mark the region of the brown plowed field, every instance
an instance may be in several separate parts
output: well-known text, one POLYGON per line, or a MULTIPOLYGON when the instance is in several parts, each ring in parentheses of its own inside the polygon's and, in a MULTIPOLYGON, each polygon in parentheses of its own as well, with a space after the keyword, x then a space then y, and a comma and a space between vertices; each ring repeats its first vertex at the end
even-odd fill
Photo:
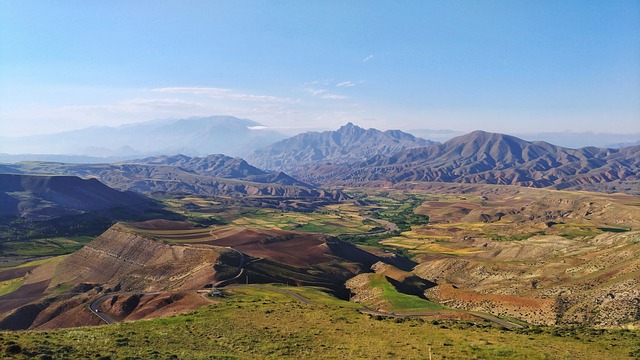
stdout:
POLYGON ((178 230, 189 230, 194 228, 193 224, 187 221, 175 221, 160 219, 156 219, 132 224, 135 228, 146 230, 165 230, 169 229, 178 230))
POLYGON ((210 231, 214 240, 198 243, 219 246, 228 246, 255 258, 265 258, 293 266, 304 267, 329 261, 329 250, 324 241, 324 235, 275 230, 259 230, 243 228, 222 228, 224 229, 210 231))
POLYGON ((262 258, 297 267, 307 267, 332 260, 331 252, 324 240, 327 235, 271 229, 257 229, 238 226, 228 226, 199 229, 180 230, 181 222, 159 222, 163 227, 157 226, 156 229, 149 230, 139 226, 144 223, 129 224, 129 226, 142 230, 148 235, 157 236, 168 241, 183 244, 193 244, 229 247, 255 258, 262 258), (171 227, 177 223, 178 228, 171 227))
POLYGON ((4 281, 22 277, 30 271, 35 268, 37 267, 35 266, 27 266, 23 267, 14 268, 6 270, 0 272, 0 281, 4 281))
POLYGON ((23 285, 15 291, 4 296, 0 297, 0 314, 14 309, 22 305, 27 304, 42 297, 49 284, 50 280, 44 280, 42 281, 23 285))

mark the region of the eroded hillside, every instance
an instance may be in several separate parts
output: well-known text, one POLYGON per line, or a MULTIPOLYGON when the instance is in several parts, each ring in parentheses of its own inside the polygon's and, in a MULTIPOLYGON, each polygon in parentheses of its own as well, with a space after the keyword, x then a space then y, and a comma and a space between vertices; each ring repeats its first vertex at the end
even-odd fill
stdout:
MULTIPOLYGON (((101 320, 89 312, 88 305, 99 297, 109 293, 117 294, 126 293, 143 295, 153 293, 160 295, 171 292, 177 296, 186 297, 181 292, 204 288, 208 284, 215 282, 217 278, 213 267, 223 251, 211 246, 206 247, 194 245, 170 245, 132 232, 123 225, 117 224, 74 254, 45 261, 43 265, 36 266, 22 274, 11 269, 0 272, 19 281, 22 285, 14 291, 0 298, 0 309, 3 314, 0 327, 12 329, 21 328, 49 328, 99 324, 101 320)), ((163 311, 156 311, 155 316, 163 315, 163 311)), ((136 306, 128 312, 135 312, 136 306)), ((170 306, 173 301, 164 305, 170 306)))
MULTIPOLYGON (((458 187, 437 184, 430 187, 431 192, 415 211, 430 216, 429 225, 413 226, 411 230, 382 241, 386 245, 403 249, 413 255, 418 264, 412 273, 439 284, 425 291, 426 297, 443 305, 461 309, 489 312, 495 315, 516 318, 535 324, 574 324, 604 327, 637 324, 640 319, 640 204, 637 197, 626 195, 607 195, 579 192, 565 192, 518 188, 467 185, 458 187)), ((424 189, 424 185, 418 185, 411 190, 424 189)))

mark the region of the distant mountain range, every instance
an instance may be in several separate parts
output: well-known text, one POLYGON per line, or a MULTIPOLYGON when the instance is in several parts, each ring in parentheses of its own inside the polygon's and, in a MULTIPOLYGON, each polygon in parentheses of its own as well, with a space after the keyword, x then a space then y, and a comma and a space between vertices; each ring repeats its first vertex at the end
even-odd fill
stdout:
MULTIPOLYGON (((608 148, 619 148, 631 146, 640 145, 640 133, 605 133, 583 132, 570 132, 567 131, 563 132, 516 133, 510 134, 529 141, 543 141, 564 147, 576 149, 590 146, 608 148)), ((441 130, 413 129, 408 132, 416 136, 440 142, 445 142, 457 136, 465 135, 463 131, 441 130)))
MULTIPOLYGON (((384 155, 414 147, 425 146, 449 140, 456 136, 464 135, 461 131, 414 129, 409 133, 396 130, 381 131, 374 129, 364 129, 350 123, 335 131, 307 132, 289 138, 254 121, 230 116, 211 116, 180 119, 156 120, 113 127, 93 127, 60 133, 33 136, 13 137, 8 134, 0 134, 0 162, 11 163, 22 161, 48 161, 74 163, 98 163, 117 162, 159 155, 175 155, 204 156, 212 154, 223 154, 243 157, 253 164, 264 169, 287 171, 319 161, 340 164, 365 160, 376 155, 384 155)), ((609 134, 585 132, 547 132, 522 134, 516 136, 532 141, 540 140, 570 148, 579 148, 587 146, 617 148, 639 145, 640 134, 609 134)))
MULTIPOLYGON (((570 148, 539 141, 528 141, 512 136, 478 131, 456 137, 440 144, 397 130, 365 129, 349 123, 334 131, 308 132, 285 139, 279 134, 261 128, 257 122, 230 117, 215 117, 157 121, 114 128, 95 128, 55 135, 22 139, 21 146, 40 146, 52 153, 56 146, 79 147, 91 145, 95 148, 107 143, 114 148, 153 152, 173 148, 166 154, 108 163, 82 164, 43 162, 23 162, 12 165, 0 165, 0 172, 34 174, 60 174, 97 178, 111 187, 143 193, 191 193, 203 195, 247 195, 339 198, 344 195, 323 192, 308 184, 328 186, 339 184, 353 185, 374 181, 398 182, 407 181, 504 184, 562 189, 577 189, 610 192, 640 193, 640 145, 617 149, 592 147, 570 148), (191 156, 169 154, 180 148, 193 152, 209 153, 214 150, 227 155, 245 151, 247 161, 223 155, 191 156)), ((17 144, 2 142, 0 150, 17 144)))
POLYGON ((77 164, 42 162, 24 162, 0 166, 0 172, 24 174, 58 174, 78 176, 83 178, 94 177, 116 189, 133 191, 145 194, 157 193, 180 194, 190 194, 206 196, 227 195, 240 195, 321 198, 328 200, 335 200, 345 197, 343 193, 320 190, 295 179, 282 172, 269 173, 247 164, 244 160, 223 155, 213 155, 203 158, 179 155, 152 157, 129 162, 108 164, 77 164))
POLYGON ((435 144, 435 142, 417 137, 399 130, 392 130, 382 131, 375 129, 364 129, 349 122, 335 131, 315 132, 303 133, 257 150, 247 158, 249 162, 263 169, 287 171, 297 171, 318 163, 347 164, 362 161, 377 155, 386 155, 407 149, 435 144))
POLYGON ((454 138, 442 144, 404 150, 390 155, 377 155, 365 161, 348 165, 318 164, 294 173, 296 177, 304 181, 325 184, 350 184, 377 181, 399 182, 406 181, 503 184, 537 187, 549 187, 559 189, 576 189, 600 191, 620 191, 640 194, 640 145, 621 149, 610 149, 590 147, 575 149, 564 148, 543 142, 530 142, 508 135, 476 131, 469 134, 454 138))
POLYGON ((60 161, 79 160, 73 162, 96 162, 97 158, 104 158, 117 161, 161 154, 170 155, 176 154, 203 155, 222 153, 229 155, 249 154, 249 150, 275 142, 287 137, 274 131, 266 129, 261 124, 254 121, 227 116, 206 117, 171 120, 160 120, 113 127, 95 127, 54 134, 23 137, 0 137, 0 153, 6 153, 0 157, 3 161, 9 162, 34 159, 60 161), (6 154, 52 154, 67 155, 66 159, 30 155, 10 156, 6 154))
POLYGON ((204 157, 191 157, 183 155, 150 157, 145 159, 129 161, 128 163, 135 164, 160 165, 175 166, 200 175, 216 177, 228 179, 239 179, 252 182, 274 184, 310 187, 310 185, 299 181, 282 172, 267 172, 251 165, 241 158, 233 158, 225 155, 215 154, 204 157))

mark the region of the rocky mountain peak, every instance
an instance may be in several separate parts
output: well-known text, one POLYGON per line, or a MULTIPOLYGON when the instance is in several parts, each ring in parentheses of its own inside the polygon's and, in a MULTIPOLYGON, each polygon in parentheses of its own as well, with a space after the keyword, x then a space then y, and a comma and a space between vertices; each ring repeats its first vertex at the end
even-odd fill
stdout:
POLYGON ((249 162, 263 169, 280 170, 289 172, 319 163, 328 163, 343 164, 363 161, 377 155, 387 155, 395 152, 417 147, 432 145, 434 142, 416 137, 398 130, 390 130, 383 132, 376 129, 365 129, 350 122, 334 131, 316 132, 309 132, 286 139, 256 151, 249 158, 249 162))

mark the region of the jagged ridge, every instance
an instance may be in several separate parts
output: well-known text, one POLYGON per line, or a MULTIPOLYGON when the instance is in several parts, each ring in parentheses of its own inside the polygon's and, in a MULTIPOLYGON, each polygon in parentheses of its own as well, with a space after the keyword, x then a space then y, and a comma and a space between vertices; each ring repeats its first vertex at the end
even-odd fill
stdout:
POLYGON ((565 148, 542 142, 529 142, 512 136, 476 131, 469 134, 452 139, 443 144, 405 150, 388 156, 378 155, 358 164, 348 166, 329 166, 317 165, 309 168, 302 174, 298 174, 303 180, 324 183, 333 181, 346 182, 357 182, 381 180, 393 182, 412 181, 423 181, 520 185, 531 187, 551 187, 559 189, 571 188, 597 190, 599 184, 614 182, 637 182, 640 166, 640 146, 617 149, 608 149, 589 147, 578 149, 565 148))
POLYGON ((248 158, 251 163, 261 168, 285 171, 294 171, 319 162, 328 162, 342 164, 358 162, 379 154, 384 155, 415 147, 431 145, 435 142, 415 137, 410 134, 397 130, 382 131, 375 129, 364 129, 353 124, 349 123, 335 131, 315 132, 307 132, 281 141, 256 151, 248 158))

